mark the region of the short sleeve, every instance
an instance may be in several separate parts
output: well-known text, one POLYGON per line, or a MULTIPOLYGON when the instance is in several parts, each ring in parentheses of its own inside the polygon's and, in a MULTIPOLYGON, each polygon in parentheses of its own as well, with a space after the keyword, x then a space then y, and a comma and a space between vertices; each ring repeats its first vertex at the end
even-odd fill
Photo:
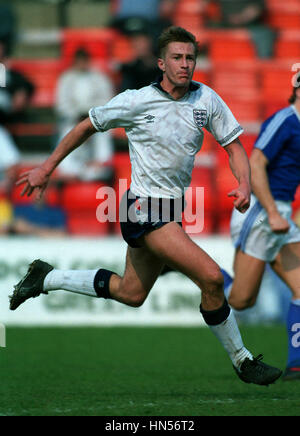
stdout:
POLYGON ((238 122, 225 102, 212 90, 210 113, 209 112, 209 116, 208 123, 206 127, 208 131, 212 133, 216 140, 223 147, 229 144, 237 138, 243 133, 243 129, 238 122))
POLYGON ((92 123, 97 131, 103 132, 108 130, 114 128, 120 127, 129 128, 133 125, 134 113, 135 104, 133 102, 134 90, 126 90, 126 91, 116 96, 112 99, 106 104, 102 106, 92 108, 89 112, 89 116, 92 123))

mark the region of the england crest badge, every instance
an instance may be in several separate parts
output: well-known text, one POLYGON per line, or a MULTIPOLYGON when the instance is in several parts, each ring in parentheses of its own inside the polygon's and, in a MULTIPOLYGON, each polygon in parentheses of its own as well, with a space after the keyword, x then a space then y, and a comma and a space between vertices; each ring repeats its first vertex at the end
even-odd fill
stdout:
POLYGON ((200 110, 194 109, 193 112, 194 120, 197 126, 197 127, 201 128, 206 125, 207 121, 207 111, 205 110, 200 110))

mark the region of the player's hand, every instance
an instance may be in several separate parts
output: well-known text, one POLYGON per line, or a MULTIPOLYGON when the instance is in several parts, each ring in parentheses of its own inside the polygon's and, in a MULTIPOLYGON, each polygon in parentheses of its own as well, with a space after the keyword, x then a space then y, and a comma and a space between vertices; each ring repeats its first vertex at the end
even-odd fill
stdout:
POLYGON ((47 171, 42 167, 38 167, 29 171, 22 173, 16 183, 17 187, 25 183, 25 186, 20 196, 27 194, 28 198, 36 189, 38 191, 37 200, 41 199, 49 181, 49 175, 47 171))
POLYGON ((240 185, 240 186, 232 191, 228 194, 228 197, 232 197, 235 199, 234 202, 234 206, 239 212, 244 213, 247 211, 250 205, 250 196, 251 192, 250 191, 250 187, 240 185))
POLYGON ((270 213, 268 216, 269 223, 272 231, 275 233, 286 233, 290 230, 290 225, 288 221, 284 218, 276 211, 277 212, 270 213))

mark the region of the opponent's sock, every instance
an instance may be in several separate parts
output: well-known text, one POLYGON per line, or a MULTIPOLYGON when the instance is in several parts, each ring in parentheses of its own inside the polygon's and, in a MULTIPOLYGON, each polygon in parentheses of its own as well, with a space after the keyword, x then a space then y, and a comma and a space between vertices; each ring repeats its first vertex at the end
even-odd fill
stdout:
POLYGON ((210 328, 211 330, 220 341, 227 352, 234 366, 238 369, 246 358, 253 360, 253 356, 244 346, 238 326, 233 312, 229 307, 226 298, 222 307, 213 311, 204 311, 200 305, 201 312, 206 323, 210 328))
POLYGON ((99 297, 94 287, 94 281, 98 270, 60 270, 54 269, 49 272, 45 278, 44 283, 44 291, 64 290, 93 297, 99 297))
POLYGON ((232 286, 233 282, 233 278, 227 273, 227 271, 221 268, 221 270, 224 280, 224 293, 226 298, 228 299, 232 286))
POLYGON ((288 358, 287 367, 289 368, 295 366, 300 366, 300 299, 296 299, 291 301, 288 313, 287 320, 288 345, 288 358))

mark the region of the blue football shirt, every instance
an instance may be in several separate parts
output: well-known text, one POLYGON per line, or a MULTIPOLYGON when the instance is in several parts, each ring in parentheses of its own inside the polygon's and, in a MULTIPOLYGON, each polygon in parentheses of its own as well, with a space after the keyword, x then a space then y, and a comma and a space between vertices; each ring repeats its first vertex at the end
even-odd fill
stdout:
POLYGON ((267 171, 271 192, 275 200, 290 201, 294 200, 296 190, 300 182, 300 115, 294 105, 292 105, 277 112, 265 121, 262 126, 259 136, 254 147, 260 149, 264 154, 268 160, 267 171))

